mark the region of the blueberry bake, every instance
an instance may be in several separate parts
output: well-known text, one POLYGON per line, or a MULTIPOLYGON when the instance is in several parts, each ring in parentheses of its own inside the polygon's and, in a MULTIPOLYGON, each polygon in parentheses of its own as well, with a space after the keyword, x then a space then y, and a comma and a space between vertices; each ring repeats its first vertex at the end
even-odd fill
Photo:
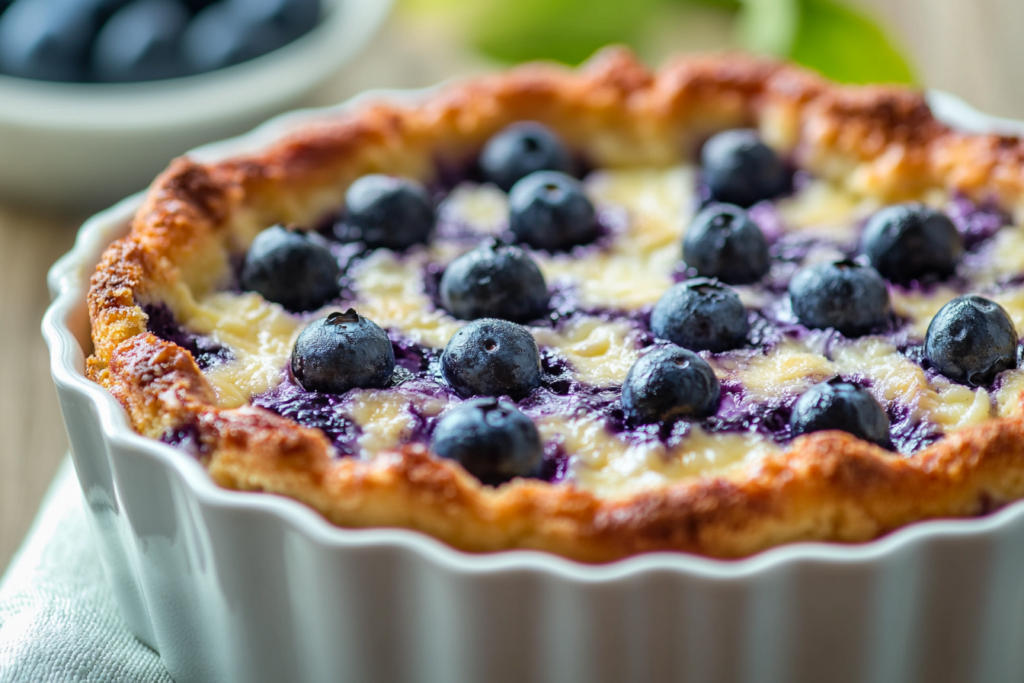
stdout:
POLYGON ((791 66, 737 55, 680 60, 653 73, 625 52, 611 49, 576 71, 538 64, 446 87, 413 104, 380 103, 308 122, 261 151, 208 164, 180 158, 154 183, 127 236, 109 247, 92 280, 89 299, 94 345, 87 372, 123 404, 136 431, 200 460, 220 486, 292 497, 339 526, 415 528, 467 552, 535 549, 600 563, 649 551, 681 551, 728 558, 795 541, 863 542, 920 519, 977 516, 1024 496, 1024 381, 1018 330, 1024 330, 1024 143, 1013 138, 960 133, 935 120, 919 93, 882 87, 841 87, 791 66))

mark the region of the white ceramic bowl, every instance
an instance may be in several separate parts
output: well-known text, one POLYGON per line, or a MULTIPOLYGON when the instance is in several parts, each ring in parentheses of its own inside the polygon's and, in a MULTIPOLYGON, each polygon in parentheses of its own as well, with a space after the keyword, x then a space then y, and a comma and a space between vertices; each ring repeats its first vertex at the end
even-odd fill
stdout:
POLYGON ((242 64, 201 75, 148 83, 126 84, 76 84, 40 82, 0 75, 0 195, 9 201, 75 210, 96 210, 143 188, 175 157, 200 144, 239 134, 295 104, 352 58, 369 42, 388 13, 392 0, 324 0, 324 18, 313 31, 281 49, 242 64))
MULTIPOLYGON (((665 681, 775 683, 1021 683, 1024 669, 1024 502, 980 519, 921 522, 865 545, 792 544, 739 561, 720 561, 679 554, 650 554, 602 566, 588 566, 538 552, 515 551, 484 555, 465 554, 406 529, 349 530, 333 527, 305 506, 286 498, 218 489, 193 457, 133 433, 123 410, 108 393, 83 377, 84 358, 90 347, 85 295, 89 276, 107 243, 124 233, 141 197, 133 197, 91 219, 83 228, 74 249, 51 269, 50 284, 55 300, 44 319, 43 330, 78 473, 102 561, 127 623, 140 639, 157 650, 176 681, 301 682, 546 682, 665 681)), ((331 114, 306 112, 270 124, 245 137, 204 149, 207 158, 260 146, 309 117, 331 114)), ((937 111, 955 111, 958 103, 939 96, 937 111)), ((968 111, 959 121, 980 122, 980 115, 968 111)))

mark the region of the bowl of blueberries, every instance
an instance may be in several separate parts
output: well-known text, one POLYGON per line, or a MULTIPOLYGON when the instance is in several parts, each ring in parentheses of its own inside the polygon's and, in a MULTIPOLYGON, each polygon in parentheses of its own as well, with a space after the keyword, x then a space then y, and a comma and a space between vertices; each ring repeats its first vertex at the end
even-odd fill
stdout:
POLYGON ((7 201, 75 211, 94 210, 141 189, 174 157, 198 145, 244 132, 272 115, 296 105, 369 42, 387 14, 392 0, 0 0, 0 195, 7 201))

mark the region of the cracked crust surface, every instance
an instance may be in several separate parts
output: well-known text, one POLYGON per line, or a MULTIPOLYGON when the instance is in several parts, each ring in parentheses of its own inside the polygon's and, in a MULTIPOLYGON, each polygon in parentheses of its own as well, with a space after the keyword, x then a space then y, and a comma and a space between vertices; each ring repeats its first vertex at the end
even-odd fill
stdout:
POLYGON ((644 552, 670 550, 727 558, 744 556, 786 542, 815 540, 863 542, 920 519, 977 515, 1024 496, 1024 419, 1019 414, 965 429, 912 456, 900 458, 842 433, 826 432, 797 439, 789 450, 731 470, 617 498, 602 498, 569 485, 519 480, 496 489, 482 486, 458 466, 414 445, 367 460, 335 457, 323 434, 257 408, 216 409, 211 388, 189 352, 147 332, 144 303, 170 301, 212 289, 260 228, 279 222, 311 224, 340 204, 349 182, 370 171, 404 175, 428 182, 473 157, 489 136, 511 122, 528 118, 548 124, 594 167, 665 166, 691 156, 707 134, 730 127, 756 126, 769 143, 791 155, 801 168, 859 193, 890 201, 916 198, 933 189, 958 192, 978 201, 994 201, 1019 217, 1024 207, 1024 142, 1012 137, 960 134, 934 119, 920 93, 884 87, 842 88, 790 65, 733 55, 681 60, 652 73, 623 50, 608 50, 577 71, 534 64, 447 87, 414 104, 380 103, 305 123, 262 151, 207 165, 182 157, 155 181, 127 236, 111 245, 94 274, 88 300, 95 350, 86 371, 123 403, 137 432, 155 438, 187 432, 216 483, 231 488, 280 494, 306 503, 339 526, 416 528, 466 551, 536 548, 587 562, 604 562, 644 552))

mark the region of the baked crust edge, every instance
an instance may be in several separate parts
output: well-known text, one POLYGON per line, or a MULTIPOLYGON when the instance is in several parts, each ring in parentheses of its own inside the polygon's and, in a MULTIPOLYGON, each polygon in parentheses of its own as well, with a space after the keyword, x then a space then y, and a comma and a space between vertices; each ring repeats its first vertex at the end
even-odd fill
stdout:
POLYGON ((436 458, 416 444, 372 459, 337 458, 323 434, 257 408, 217 409, 211 388, 189 352, 147 332, 143 302, 158 301, 176 287, 194 285, 207 264, 243 247, 260 226, 280 222, 311 222, 341 201, 346 185, 365 172, 386 172, 433 180, 437 169, 469 158, 495 130, 522 118, 545 121, 595 165, 670 164, 715 129, 756 125, 770 143, 792 154, 800 166, 855 191, 892 201, 919 196, 934 188, 996 203, 1020 215, 1024 177, 1024 143, 1014 137, 960 134, 934 119, 921 93, 899 88, 838 86, 793 66, 739 55, 717 55, 672 62, 654 74, 622 49, 609 49, 576 71, 548 65, 530 65, 446 87, 415 106, 381 103, 303 126, 260 152, 208 165, 181 158, 154 182, 128 236, 112 244, 97 267, 88 296, 94 346, 86 371, 125 407, 137 432, 158 439, 185 432, 216 483, 227 488, 283 495, 305 503, 340 527, 399 527, 420 530, 463 550, 479 552, 520 548, 539 549, 586 562, 605 562, 650 551, 681 551, 722 558, 742 557, 783 543, 814 540, 862 543, 920 519, 977 515, 1024 496, 1024 419, 1018 414, 961 431, 910 457, 901 458, 836 431, 798 438, 789 450, 717 475, 707 475, 618 498, 602 498, 569 485, 519 480, 497 488, 484 487, 455 463, 436 458))

